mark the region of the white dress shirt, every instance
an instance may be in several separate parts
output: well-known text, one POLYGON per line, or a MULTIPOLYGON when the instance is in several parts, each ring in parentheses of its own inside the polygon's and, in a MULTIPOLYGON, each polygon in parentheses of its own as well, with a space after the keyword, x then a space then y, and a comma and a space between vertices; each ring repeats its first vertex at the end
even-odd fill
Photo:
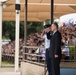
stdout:
POLYGON ((45 33, 43 37, 45 40, 45 47, 46 49, 50 47, 50 40, 47 39, 47 35, 45 33))

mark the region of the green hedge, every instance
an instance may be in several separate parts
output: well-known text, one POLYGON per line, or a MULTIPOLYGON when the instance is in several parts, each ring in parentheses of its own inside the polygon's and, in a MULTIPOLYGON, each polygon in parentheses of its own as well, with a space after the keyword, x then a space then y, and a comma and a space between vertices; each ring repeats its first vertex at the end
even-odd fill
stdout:
POLYGON ((75 51, 75 46, 69 46, 69 50, 71 51, 75 51))
POLYGON ((74 55, 72 54, 70 53, 72 53, 76 50, 75 47, 76 46, 69 46, 70 54, 70 59, 73 60, 74 59, 74 55))

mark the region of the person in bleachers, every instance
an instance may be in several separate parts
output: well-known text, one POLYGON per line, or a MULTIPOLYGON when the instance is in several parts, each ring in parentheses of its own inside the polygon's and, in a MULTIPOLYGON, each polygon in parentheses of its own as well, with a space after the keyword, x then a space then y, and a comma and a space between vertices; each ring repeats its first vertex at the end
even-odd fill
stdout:
POLYGON ((68 46, 64 46, 66 45, 64 43, 62 50, 62 54, 65 56, 64 59, 65 60, 67 61, 70 60, 70 54, 68 46))
POLYGON ((39 41, 38 44, 39 47, 41 47, 37 49, 35 53, 40 56, 37 56, 37 61, 40 62, 43 60, 45 60, 45 51, 44 47, 43 49, 44 45, 43 41, 39 41))

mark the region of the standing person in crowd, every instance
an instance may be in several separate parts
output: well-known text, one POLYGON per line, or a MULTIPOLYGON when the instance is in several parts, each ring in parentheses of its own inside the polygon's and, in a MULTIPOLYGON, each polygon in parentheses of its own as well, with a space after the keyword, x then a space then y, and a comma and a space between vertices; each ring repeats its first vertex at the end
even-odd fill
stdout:
POLYGON ((62 52, 63 55, 65 55, 64 60, 68 61, 69 59, 70 61, 70 55, 69 48, 67 46, 63 45, 62 52))
POLYGON ((76 45, 76 36, 74 35, 72 35, 72 40, 75 47, 76 45))
POLYGON ((61 39, 61 34, 58 30, 58 24, 56 22, 52 24, 51 28, 53 32, 53 34, 51 38, 50 35, 47 35, 47 38, 51 40, 51 44, 49 50, 50 62, 51 68, 50 66, 52 73, 51 75, 60 75, 60 67, 61 53, 61 41, 62 37, 61 39))
POLYGON ((68 45, 70 46, 74 46, 72 35, 71 33, 70 36, 68 45))
POLYGON ((50 28, 51 30, 50 26, 52 25, 48 24, 44 26, 44 29, 42 34, 42 38, 44 38, 45 42, 46 54, 45 53, 46 58, 46 62, 48 73, 49 75, 53 75, 51 73, 51 69, 50 66, 51 68, 50 62, 51 64, 49 54, 50 41, 51 40, 47 39, 47 34, 50 33, 50 28))
POLYGON ((62 47, 62 54, 65 56, 64 59, 65 60, 67 61, 70 60, 70 54, 68 46, 68 40, 69 42, 68 38, 64 37, 64 39, 65 41, 62 40, 63 44, 64 43, 62 47))
POLYGON ((38 62, 42 62, 43 59, 44 61, 45 56, 45 54, 44 56, 45 51, 43 47, 44 47, 43 41, 39 41, 38 44, 39 47, 41 47, 37 49, 35 53, 38 54, 42 55, 41 56, 37 56, 37 60, 38 62))

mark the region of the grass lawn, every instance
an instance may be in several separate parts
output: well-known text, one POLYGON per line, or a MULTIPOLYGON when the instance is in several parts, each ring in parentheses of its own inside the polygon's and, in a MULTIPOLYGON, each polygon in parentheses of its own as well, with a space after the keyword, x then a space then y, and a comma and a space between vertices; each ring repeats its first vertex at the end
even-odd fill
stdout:
POLYGON ((2 62, 2 67, 8 67, 11 68, 9 67, 14 67, 14 63, 6 62, 2 62))

